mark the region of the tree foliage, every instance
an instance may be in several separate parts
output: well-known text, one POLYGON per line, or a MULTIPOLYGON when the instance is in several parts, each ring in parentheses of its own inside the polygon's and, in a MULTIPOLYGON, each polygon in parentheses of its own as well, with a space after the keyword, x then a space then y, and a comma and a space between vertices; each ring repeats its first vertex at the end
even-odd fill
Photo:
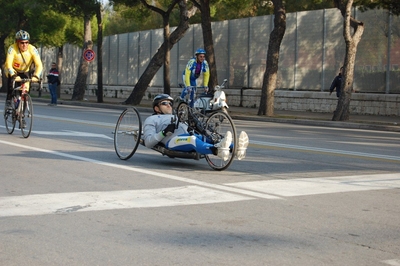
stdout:
POLYGON ((398 0, 356 0, 354 4, 354 5, 359 6, 362 11, 372 9, 384 9, 389 10, 395 15, 399 16, 400 14, 400 1, 398 0))
MULTIPOLYGON (((63 35, 68 18, 64 16, 58 16, 58 14, 48 8, 49 7, 40 1, 28 0, 16 0, 12 1, 1 1, 0 15, 2 19, 0 21, 0 60, 2 63, 2 68, 5 61, 5 51, 15 40, 15 33, 21 29, 28 31, 31 37, 31 43, 36 46, 56 46, 67 40, 63 35)), ((2 84, 6 84, 5 76, 4 74, 2 84)))

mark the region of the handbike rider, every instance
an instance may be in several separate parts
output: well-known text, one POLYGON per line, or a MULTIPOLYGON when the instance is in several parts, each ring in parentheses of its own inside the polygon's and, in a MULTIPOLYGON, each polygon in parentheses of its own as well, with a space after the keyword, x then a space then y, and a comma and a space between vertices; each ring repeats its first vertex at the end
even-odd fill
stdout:
MULTIPOLYGON (((153 106, 154 114, 145 120, 143 128, 143 137, 144 143, 147 148, 152 148, 160 142, 164 144, 167 149, 186 152, 195 151, 200 154, 214 154, 226 161, 229 157, 229 149, 232 143, 232 133, 228 130, 221 142, 215 144, 202 141, 202 136, 194 134, 189 134, 187 125, 183 123, 178 123, 178 126, 174 121, 175 117, 173 114, 173 98, 166 94, 160 94, 155 97, 153 101, 153 106)), ((239 139, 238 159, 243 159, 246 154, 246 150, 249 140, 247 134, 242 130, 239 139)))
POLYGON ((7 87, 8 85, 6 103, 9 106, 11 103, 12 94, 13 90, 13 81, 15 81, 18 86, 21 84, 21 80, 25 78, 30 78, 29 73, 30 68, 33 63, 35 64, 35 70, 32 77, 32 82, 39 82, 43 69, 43 65, 39 54, 37 49, 33 45, 29 44, 30 38, 29 33, 23 30, 19 30, 16 34, 15 39, 15 43, 8 48, 7 56, 5 63, 5 69, 7 78, 7 87))

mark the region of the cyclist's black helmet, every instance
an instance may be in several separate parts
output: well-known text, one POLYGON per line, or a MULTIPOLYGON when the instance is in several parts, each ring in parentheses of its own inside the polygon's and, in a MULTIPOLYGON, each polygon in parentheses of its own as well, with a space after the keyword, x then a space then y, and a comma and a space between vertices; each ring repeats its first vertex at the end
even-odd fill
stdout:
POLYGON ((156 96, 155 96, 153 100, 153 109, 154 111, 154 107, 158 105, 161 101, 166 100, 168 100, 172 102, 173 104, 173 98, 167 94, 160 94, 156 96))
POLYGON ((30 36, 29 33, 23 30, 19 30, 16 34, 15 37, 17 42, 18 41, 28 41, 30 40, 30 36))

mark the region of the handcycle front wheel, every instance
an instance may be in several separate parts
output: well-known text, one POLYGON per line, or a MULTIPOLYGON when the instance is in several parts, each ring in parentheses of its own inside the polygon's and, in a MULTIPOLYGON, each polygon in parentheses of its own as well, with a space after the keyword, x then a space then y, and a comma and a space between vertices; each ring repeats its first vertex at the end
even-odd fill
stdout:
POLYGON ((142 131, 142 124, 140 115, 136 108, 128 108, 123 111, 119 117, 115 128, 114 137, 114 147, 117 154, 120 159, 126 160, 132 157, 136 151, 140 142, 142 131))
POLYGON ((6 100, 4 111, 4 118, 6 129, 8 134, 12 134, 14 132, 16 121, 15 113, 15 109, 12 108, 14 107, 8 106, 7 107, 7 102, 6 100))
POLYGON ((29 94, 26 94, 22 97, 26 100, 24 100, 19 103, 22 104, 21 108, 21 112, 18 117, 22 134, 24 138, 28 138, 32 130, 33 122, 33 105, 32 100, 29 94))
POLYGON ((189 107, 187 103, 185 102, 180 102, 176 110, 176 113, 178 117, 180 122, 187 123, 188 123, 189 113, 189 107))
POLYGON ((219 171, 224 170, 231 164, 234 159, 236 152, 238 143, 237 142, 237 135, 236 128, 230 116, 226 113, 222 111, 218 111, 211 114, 210 115, 206 122, 206 130, 210 135, 214 142, 215 143, 220 142, 225 136, 228 131, 230 131, 232 135, 232 143, 230 147, 229 158, 225 160, 215 155, 211 154, 205 155, 205 158, 210 167, 214 169, 219 171))

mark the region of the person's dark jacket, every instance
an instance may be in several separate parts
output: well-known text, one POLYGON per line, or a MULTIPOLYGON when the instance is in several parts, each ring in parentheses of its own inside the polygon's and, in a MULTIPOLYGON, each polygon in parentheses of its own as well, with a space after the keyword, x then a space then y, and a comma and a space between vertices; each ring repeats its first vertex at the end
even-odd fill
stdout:
POLYGON ((339 72, 338 76, 335 77, 330 87, 330 92, 331 94, 336 87, 336 93, 337 97, 340 97, 341 92, 342 78, 342 74, 340 73, 339 72))
POLYGON ((51 68, 49 74, 47 75, 48 83, 50 84, 54 84, 55 82, 58 86, 60 84, 59 77, 59 73, 57 69, 58 68, 51 68))

